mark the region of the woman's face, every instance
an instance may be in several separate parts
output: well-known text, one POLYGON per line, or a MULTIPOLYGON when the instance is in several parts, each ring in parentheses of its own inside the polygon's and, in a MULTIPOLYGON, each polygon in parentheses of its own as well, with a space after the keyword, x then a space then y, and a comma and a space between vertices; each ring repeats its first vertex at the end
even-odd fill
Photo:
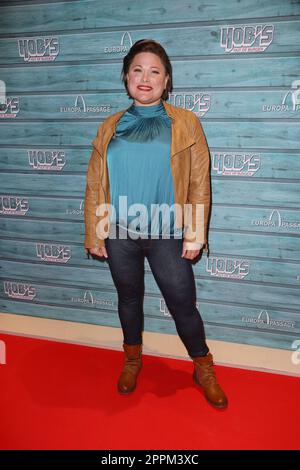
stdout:
POLYGON ((160 58, 156 54, 149 52, 142 52, 137 54, 136 54, 129 68, 129 70, 126 76, 127 80, 127 86, 131 96, 134 98, 134 104, 137 105, 145 105, 144 106, 157 104, 159 103, 164 90, 167 84, 168 76, 165 71, 165 68, 160 58))

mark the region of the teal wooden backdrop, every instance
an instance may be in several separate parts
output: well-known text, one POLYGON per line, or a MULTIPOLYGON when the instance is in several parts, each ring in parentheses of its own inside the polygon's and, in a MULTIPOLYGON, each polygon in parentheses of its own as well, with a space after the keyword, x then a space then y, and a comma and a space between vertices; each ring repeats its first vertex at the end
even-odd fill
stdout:
MULTIPOLYGON (((293 0, 214 0, 154 0, 141 2, 137 0, 94 0, 54 1, 2 1, 0 8, 0 80, 6 84, 6 101, 0 112, 1 192, 0 206, 1 272, 0 311, 102 325, 119 327, 116 293, 106 261, 87 260, 83 244, 84 235, 83 212, 86 170, 97 128, 104 118, 130 104, 120 79, 122 59, 134 41, 145 37, 154 38, 164 45, 172 61, 175 87, 169 98, 171 103, 194 111, 202 123, 210 149, 212 166, 213 207, 210 230, 210 256, 193 265, 197 287, 198 306, 204 319, 208 338, 289 350, 300 334, 300 131, 300 2, 293 0)), ((176 334, 175 327, 146 260, 145 328, 149 331, 176 334)))

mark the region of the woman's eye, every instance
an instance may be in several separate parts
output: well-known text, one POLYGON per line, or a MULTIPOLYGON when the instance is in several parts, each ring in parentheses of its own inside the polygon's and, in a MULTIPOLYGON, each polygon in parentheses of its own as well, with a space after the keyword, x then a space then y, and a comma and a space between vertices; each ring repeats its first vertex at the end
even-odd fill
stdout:
MULTIPOLYGON (((134 72, 141 72, 141 69, 134 69, 134 72)), ((154 70, 155 71, 151 71, 154 72, 152 73, 159 74, 159 72, 154 70)))

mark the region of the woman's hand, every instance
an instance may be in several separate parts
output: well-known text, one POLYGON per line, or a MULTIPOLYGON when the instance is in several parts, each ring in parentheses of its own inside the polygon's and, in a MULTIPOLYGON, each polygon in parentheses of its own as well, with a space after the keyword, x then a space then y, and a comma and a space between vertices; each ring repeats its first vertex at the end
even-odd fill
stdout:
POLYGON ((191 260, 197 257, 199 254, 202 248, 197 250, 188 250, 186 247, 185 242, 183 242, 182 254, 181 257, 183 257, 187 259, 191 259, 191 260))
POLYGON ((99 257, 103 257, 108 258, 107 251, 105 247, 104 246, 102 247, 93 248, 89 249, 89 251, 90 253, 99 257))

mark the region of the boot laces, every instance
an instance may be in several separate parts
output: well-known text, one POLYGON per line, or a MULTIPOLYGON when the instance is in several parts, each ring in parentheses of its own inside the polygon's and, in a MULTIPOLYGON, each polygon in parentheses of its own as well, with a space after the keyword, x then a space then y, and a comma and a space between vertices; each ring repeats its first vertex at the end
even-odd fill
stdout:
POLYGON ((197 369, 199 380, 200 383, 204 385, 209 385, 216 384, 217 382, 215 372, 212 365, 203 365, 199 366, 197 363, 197 369))
POLYGON ((140 365, 141 360, 140 357, 132 357, 134 358, 127 357, 125 363, 123 371, 134 373, 136 373, 136 370, 140 365))

